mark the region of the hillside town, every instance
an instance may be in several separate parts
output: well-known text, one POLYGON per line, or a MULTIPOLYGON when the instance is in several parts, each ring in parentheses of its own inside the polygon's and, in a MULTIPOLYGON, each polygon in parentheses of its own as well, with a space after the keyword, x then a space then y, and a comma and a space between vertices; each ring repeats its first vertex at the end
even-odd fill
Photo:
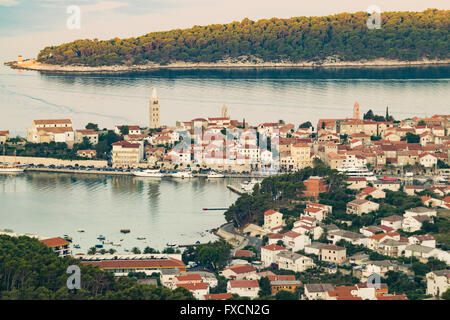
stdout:
MULTIPOLYGON (((193 171, 212 170, 228 174, 272 172, 292 172, 311 166, 316 158, 331 168, 347 170, 366 167, 376 173, 399 174, 437 174, 449 172, 450 136, 450 115, 437 115, 427 118, 415 117, 396 122, 386 109, 386 116, 376 116, 370 109, 362 118, 359 103, 354 104, 352 117, 337 119, 319 119, 315 127, 308 121, 296 125, 282 121, 252 125, 245 121, 231 120, 227 105, 221 108, 219 117, 194 118, 188 121, 177 120, 175 126, 160 125, 161 112, 160 101, 154 88, 149 104, 149 125, 146 129, 137 125, 119 124, 113 128, 100 130, 97 124, 90 123, 83 129, 74 129, 70 119, 33 120, 26 130, 26 138, 11 138, 8 130, 0 131, 0 144, 6 145, 6 152, 10 157, 14 153, 23 164, 59 165, 61 161, 37 158, 52 158, 70 160, 75 164, 83 165, 82 159, 89 160, 83 164, 96 167, 110 167, 121 170, 156 168, 163 170, 188 170, 193 171), (62 148, 62 153, 41 157, 34 149, 50 145, 62 148)), ((363 179, 351 180, 355 187, 366 186, 363 179)))
MULTIPOLYGON (((18 138, 11 138, 8 131, 0 131, 0 144, 15 149, 17 161, 39 167, 43 158, 20 156, 20 150, 28 145, 60 143, 67 149, 76 148, 76 158, 63 160, 75 162, 80 166, 87 160, 94 167, 109 167, 128 171, 142 169, 212 171, 230 174, 262 174, 299 173, 319 165, 346 179, 340 191, 346 194, 346 202, 325 198, 331 192, 332 176, 312 174, 302 181, 302 191, 293 196, 289 210, 278 205, 264 211, 263 218, 239 225, 230 221, 228 228, 222 227, 215 233, 226 241, 216 243, 228 248, 221 264, 202 261, 198 248, 212 244, 193 245, 182 252, 172 248, 164 253, 145 252, 132 254, 101 253, 77 254, 82 264, 92 265, 120 277, 132 274, 143 274, 139 281, 173 289, 184 287, 200 300, 216 299, 277 297, 281 299, 324 300, 385 300, 436 299, 449 294, 450 281, 448 231, 450 200, 449 168, 450 142, 450 115, 435 115, 431 117, 394 120, 387 109, 385 116, 377 116, 370 110, 361 116, 359 103, 354 104, 352 117, 337 119, 320 119, 315 128, 309 121, 296 125, 282 121, 252 125, 245 121, 231 120, 227 106, 221 108, 219 117, 197 118, 187 121, 177 120, 175 126, 165 126, 160 124, 161 110, 158 94, 154 89, 149 106, 149 125, 146 129, 137 125, 119 124, 110 130, 101 130, 92 123, 84 129, 74 129, 70 119, 34 120, 26 131, 26 142, 18 138), (111 142, 109 154, 102 158, 99 145, 103 141, 111 142)), ((57 237, 39 240, 62 256, 72 255, 69 240, 57 237)))

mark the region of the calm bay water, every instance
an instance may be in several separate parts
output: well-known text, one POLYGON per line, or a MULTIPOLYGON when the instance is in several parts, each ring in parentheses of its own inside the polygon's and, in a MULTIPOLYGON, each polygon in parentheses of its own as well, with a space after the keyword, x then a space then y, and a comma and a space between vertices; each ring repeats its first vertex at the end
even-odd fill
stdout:
MULTIPOLYGON (((0 229, 8 228, 20 233, 31 233, 46 236, 61 236, 67 233, 73 237, 73 243, 81 246, 80 251, 85 252, 92 246, 98 243, 97 237, 101 234, 113 242, 119 242, 123 239, 121 248, 105 245, 106 250, 112 247, 122 252, 135 246, 143 249, 147 246, 162 249, 169 243, 186 244, 198 241, 203 243, 216 238, 213 234, 205 231, 219 226, 225 222, 223 211, 203 211, 203 207, 216 208, 225 208, 232 204, 238 196, 225 188, 230 179, 208 180, 204 178, 195 178, 187 180, 164 178, 160 180, 128 176, 116 177, 95 175, 28 172, 20 175, 0 175, 0 229), (121 228, 129 228, 132 232, 128 234, 120 233, 121 228), (147 240, 136 240, 143 235, 147 240), (86 233, 79 233, 78 229, 84 229, 86 233)), ((231 179, 232 184, 238 184, 240 179, 231 179)))
MULTIPOLYGON (((217 116, 222 105, 227 104, 232 118, 253 123, 276 121, 280 119, 297 124, 310 120, 314 123, 321 117, 351 117, 354 102, 358 101, 364 113, 370 108, 380 114, 384 114, 387 105, 391 115, 398 119, 416 116, 430 116, 437 113, 450 113, 450 66, 404 68, 338 69, 216 70, 171 70, 115 75, 86 75, 42 74, 32 71, 16 71, 0 66, 0 130, 10 130, 12 134, 23 134, 33 119, 58 118, 71 118, 76 128, 82 128, 87 122, 97 122, 101 128, 127 123, 148 126, 148 99, 153 87, 157 88, 161 103, 161 119, 163 124, 173 125, 176 120, 187 120, 204 116, 217 116)), ((209 182, 198 178, 188 181, 154 181, 128 177, 114 177, 37 173, 27 173, 16 177, 0 176, 0 228, 10 228, 17 232, 50 236, 70 234, 83 252, 99 241, 95 240, 100 233, 115 242, 124 239, 121 250, 138 246, 143 249, 147 245, 160 249, 168 242, 182 243, 203 242, 214 238, 210 233, 202 237, 200 233, 224 223, 222 211, 202 212, 202 207, 227 207, 238 197, 226 189, 227 181, 221 180, 209 182), (133 233, 126 235, 120 234, 120 228, 130 228, 133 233), (135 240, 139 236, 147 237, 146 241, 135 240), (87 233, 77 233, 81 227, 87 233)))
POLYGON ((62 117, 71 118, 77 128, 83 127, 88 122, 97 122, 101 128, 126 123, 148 126, 148 101, 153 87, 157 88, 161 101, 161 119, 164 124, 173 125, 176 120, 188 120, 202 116, 217 116, 222 105, 227 104, 232 118, 246 121, 254 124, 282 119, 297 124, 311 119, 314 124, 320 117, 340 117, 351 116, 354 102, 358 101, 364 113, 370 108, 383 115, 387 106, 394 117, 400 119, 416 115, 427 116, 448 111, 450 104, 450 66, 402 68, 377 68, 365 69, 359 68, 230 70, 167 70, 117 75, 87 75, 43 74, 33 71, 17 71, 1 66, 0 71, 0 130, 9 130, 14 134, 23 134, 33 119, 62 117))

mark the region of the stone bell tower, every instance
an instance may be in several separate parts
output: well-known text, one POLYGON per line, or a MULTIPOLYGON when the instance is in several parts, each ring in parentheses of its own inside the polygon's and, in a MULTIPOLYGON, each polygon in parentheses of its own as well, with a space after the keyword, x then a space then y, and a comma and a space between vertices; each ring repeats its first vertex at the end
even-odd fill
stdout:
POLYGON ((221 109, 221 117, 224 118, 228 118, 228 107, 225 105, 223 105, 221 109))
POLYGON ((353 110, 353 119, 360 119, 360 107, 358 103, 359 102, 355 102, 355 104, 353 110))
POLYGON ((149 108, 149 128, 151 129, 160 128, 160 101, 157 95, 156 89, 154 88, 153 87, 152 95, 150 99, 149 108))

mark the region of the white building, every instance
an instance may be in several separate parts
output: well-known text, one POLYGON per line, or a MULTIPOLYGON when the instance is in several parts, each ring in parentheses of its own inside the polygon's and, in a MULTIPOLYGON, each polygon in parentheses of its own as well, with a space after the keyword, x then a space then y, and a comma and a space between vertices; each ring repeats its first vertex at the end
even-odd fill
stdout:
POLYGON ((87 129, 85 130, 76 130, 75 133, 75 143, 82 143, 85 137, 86 138, 87 138, 91 144, 95 146, 97 143, 98 145, 98 134, 95 130, 87 129))
POLYGON ((41 143, 58 142, 67 143, 70 147, 73 145, 75 138, 74 132, 72 127, 72 123, 70 119, 53 119, 49 120, 34 120, 29 128, 26 129, 27 141, 33 143, 41 143))
POLYGON ((248 297, 253 299, 258 297, 259 289, 260 289, 259 284, 257 280, 230 280, 227 285, 227 292, 232 294, 236 294, 240 296, 241 297, 248 297))
POLYGON ((285 246, 295 252, 304 249, 304 247, 311 244, 311 240, 310 237, 304 234, 301 234, 294 231, 289 231, 283 234, 283 240, 282 240, 285 246))
POLYGON ((267 210, 264 214, 264 222, 263 229, 267 231, 271 231, 278 228, 282 226, 283 220, 283 215, 279 212, 272 210, 267 210))
POLYGON ((437 165, 437 157, 436 157, 433 155, 428 153, 424 153, 419 156, 419 160, 420 164, 427 168, 429 168, 437 165))
POLYGON ((427 284, 426 294, 429 294, 435 296, 440 296, 450 288, 450 269, 444 269, 446 270, 441 270, 429 272, 430 273, 426 274, 427 284))
POLYGON ((285 247, 274 244, 270 244, 272 245, 268 245, 261 247, 261 261, 263 262, 263 266, 265 267, 269 267, 272 263, 276 263, 277 259, 277 254, 282 251, 285 251, 286 249, 285 247))
POLYGON ((277 254, 277 263, 279 269, 290 270, 296 272, 303 272, 306 270, 315 266, 313 259, 306 256, 301 255, 291 251, 283 251, 277 254))

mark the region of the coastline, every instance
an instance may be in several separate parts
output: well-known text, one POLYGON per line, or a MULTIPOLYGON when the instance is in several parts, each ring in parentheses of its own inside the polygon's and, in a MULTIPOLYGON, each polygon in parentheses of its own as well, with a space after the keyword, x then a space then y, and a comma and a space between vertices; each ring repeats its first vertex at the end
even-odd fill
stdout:
POLYGON ((193 70, 198 69, 251 69, 302 68, 363 68, 386 67, 410 67, 425 66, 446 65, 450 64, 450 59, 442 60, 431 60, 403 61, 383 59, 340 62, 329 61, 292 63, 284 62, 263 62, 259 63, 236 61, 226 61, 215 63, 198 63, 176 62, 165 65, 154 64, 126 66, 122 65, 104 66, 95 67, 81 66, 67 66, 46 64, 38 62, 34 59, 28 59, 19 64, 17 61, 5 62, 4 64, 14 69, 39 71, 45 73, 78 73, 82 74, 99 73, 119 73, 142 72, 167 69, 178 70, 189 69, 193 70))

